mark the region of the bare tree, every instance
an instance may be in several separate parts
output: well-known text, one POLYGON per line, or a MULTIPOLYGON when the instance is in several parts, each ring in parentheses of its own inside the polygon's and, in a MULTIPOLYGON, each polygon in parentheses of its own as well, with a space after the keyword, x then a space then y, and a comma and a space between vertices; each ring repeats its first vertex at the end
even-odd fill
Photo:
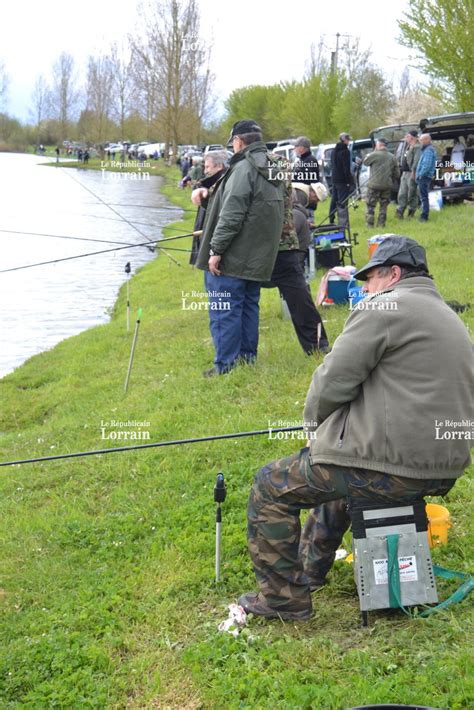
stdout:
POLYGON ((114 86, 113 64, 111 58, 107 56, 95 57, 90 56, 88 61, 87 84, 86 90, 87 96, 87 106, 86 110, 90 113, 92 135, 87 136, 95 142, 100 143, 106 139, 107 133, 110 126, 110 119, 113 108, 113 103, 112 99, 114 86))
POLYGON ((6 71, 4 62, 0 60, 0 109, 4 109, 6 105, 8 91, 9 81, 9 77, 6 71))
POLYGON ((310 50, 310 58, 305 62, 306 70, 304 78, 309 80, 317 76, 328 73, 329 65, 325 57, 326 48, 323 37, 320 37, 317 47, 316 47, 315 43, 311 43, 310 50))
POLYGON ((197 140, 210 98, 213 77, 210 71, 210 47, 201 40, 199 33, 199 12, 196 0, 158 0, 141 9, 142 25, 145 29, 146 41, 133 43, 135 73, 142 88, 146 87, 147 118, 163 132, 166 144, 175 146, 187 138, 197 140))
POLYGON ((113 91, 112 110, 112 114, 115 120, 119 123, 120 129, 120 139, 125 140, 125 123, 131 104, 131 98, 133 94, 133 90, 132 79, 133 75, 132 68, 132 60, 130 47, 126 47, 123 43, 119 48, 116 42, 111 45, 110 59, 113 81, 112 85, 113 91))
POLYGON ((36 140, 38 144, 40 141, 40 133, 43 121, 46 119, 50 103, 49 91, 45 77, 41 74, 37 76, 31 98, 32 105, 29 112, 33 120, 36 127, 36 140))
POLYGON ((148 45, 137 41, 131 36, 131 65, 130 70, 134 96, 133 105, 146 122, 146 137, 149 141, 153 139, 154 124, 158 113, 159 105, 158 77, 154 65, 152 54, 148 45))
POLYGON ((79 93, 74 68, 74 61, 73 56, 63 51, 53 66, 53 74, 51 92, 51 102, 52 108, 55 118, 59 121, 60 131, 60 139, 64 140, 67 135, 70 121, 74 119, 79 97, 79 93))
POLYGON ((399 98, 405 97, 410 90, 410 77, 409 68, 405 67, 402 73, 400 80, 400 89, 399 98))

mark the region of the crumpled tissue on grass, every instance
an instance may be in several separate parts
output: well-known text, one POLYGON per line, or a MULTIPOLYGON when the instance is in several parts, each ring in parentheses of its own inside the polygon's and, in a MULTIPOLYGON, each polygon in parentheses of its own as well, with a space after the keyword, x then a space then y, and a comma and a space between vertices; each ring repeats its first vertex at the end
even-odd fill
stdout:
POLYGON ((229 613, 228 618, 219 624, 218 629, 221 632, 227 632, 231 634, 235 637, 237 637, 242 629, 247 625, 247 615, 242 606, 233 603, 233 604, 228 605, 229 613))

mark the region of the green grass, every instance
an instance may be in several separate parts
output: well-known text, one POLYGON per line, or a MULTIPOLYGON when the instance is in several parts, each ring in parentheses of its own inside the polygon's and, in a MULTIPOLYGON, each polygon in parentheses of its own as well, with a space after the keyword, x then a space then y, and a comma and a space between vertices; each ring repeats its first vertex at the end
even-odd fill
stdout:
MULTIPOLYGON (((253 476, 260 464, 294 451, 296 444, 257 437, 2 468, 0 482, 1 593, 0 704, 2 708, 173 708, 333 710, 369 703, 417 703, 452 710, 472 708, 472 602, 468 600, 426 620, 409 620, 401 614, 373 612, 369 629, 359 627, 359 607, 350 564, 336 563, 327 586, 314 595, 315 617, 301 624, 251 620, 247 631, 237 639, 217 633, 217 624, 227 616, 226 605, 256 586, 246 548, 246 501, 253 476), (224 471, 229 492, 223 507, 223 583, 217 588, 214 582, 215 474, 224 471)), ((263 291, 259 361, 254 368, 243 367, 222 378, 205 380, 200 373, 213 362, 207 313, 181 310, 181 291, 203 291, 203 274, 187 266, 187 256, 172 252, 183 265, 177 267, 162 254, 133 277, 130 288, 133 309, 144 308, 128 396, 122 394, 132 337, 125 329, 125 287, 121 291, 110 322, 61 343, 51 351, 37 355, 0 382, 3 405, 0 423, 1 461, 99 448, 120 443, 101 439, 101 420, 147 420, 152 441, 265 428, 270 420, 300 420, 306 391, 317 360, 304 356, 289 322, 282 320, 276 290, 263 291)), ((443 297, 474 305, 470 262, 474 205, 445 208, 426 225, 410 222, 396 224, 392 205, 388 229, 411 235, 427 247, 430 266, 443 297)), ((453 521, 448 547, 433 550, 434 561, 457 571, 468 571, 472 546, 472 477, 464 476, 445 500, 453 521)), ((361 207, 353 214, 353 228, 360 233, 355 255, 359 265, 367 261, 366 231, 361 207)), ((188 209, 190 193, 175 188, 179 172, 160 168, 169 179, 164 193, 188 209)), ((331 341, 341 331, 348 309, 338 306, 324 313, 331 341)), ((185 233, 192 227, 192 213, 177 226, 185 233)), ((440 582, 440 597, 448 596, 454 584, 440 582)), ((473 308, 460 316, 472 324, 473 308)))

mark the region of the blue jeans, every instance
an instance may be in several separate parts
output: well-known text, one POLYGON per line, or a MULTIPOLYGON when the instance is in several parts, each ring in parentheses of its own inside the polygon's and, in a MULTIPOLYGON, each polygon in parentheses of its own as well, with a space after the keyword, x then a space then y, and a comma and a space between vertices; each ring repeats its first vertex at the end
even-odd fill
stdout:
POLYGON ((222 275, 215 276, 205 271, 205 287, 209 294, 209 308, 210 328, 215 350, 214 365, 220 373, 226 372, 234 367, 240 359, 247 362, 255 361, 257 354, 259 319, 260 282, 222 275))
POLYGON ((420 177, 416 180, 418 187, 420 196, 422 212, 421 210, 420 220, 421 219, 427 220, 429 215, 429 190, 431 183, 431 177, 420 177))

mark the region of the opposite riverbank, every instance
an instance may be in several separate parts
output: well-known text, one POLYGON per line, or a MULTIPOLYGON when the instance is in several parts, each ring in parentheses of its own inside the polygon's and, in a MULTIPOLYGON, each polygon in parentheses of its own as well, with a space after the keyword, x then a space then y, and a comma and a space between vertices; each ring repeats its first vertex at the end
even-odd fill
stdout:
MULTIPOLYGON (((470 599, 426 620, 409 620, 401 614, 373 613, 369 630, 359 628, 359 608, 350 564, 336 563, 328 585, 314 595, 315 617, 301 625, 252 620, 248 632, 237 638, 217 633, 217 623, 227 616, 226 605, 256 586, 246 550, 246 503, 253 475, 262 463, 293 452, 297 443, 259 437, 2 468, 0 534, 3 544, 0 599, 3 605, 0 689, 1 704, 7 707, 171 708, 319 708, 329 710, 369 703, 415 703, 456 710, 472 707, 471 645, 467 633, 473 617, 470 599), (214 585, 215 477, 218 470, 225 473, 229 493, 223 507, 223 584, 214 585)), ((139 306, 143 312, 128 395, 123 392, 133 333, 126 330, 126 288, 122 287, 110 322, 69 339, 30 360, 0 382, 4 405, 0 421, 1 461, 110 447, 112 432, 148 433, 150 442, 264 428, 276 423, 300 421, 308 383, 319 360, 303 355, 290 323, 282 320, 276 290, 263 290, 259 360, 255 367, 241 367, 225 377, 205 380, 200 373, 213 362, 206 311, 182 309, 183 293, 204 292, 202 273, 188 266, 188 253, 169 251, 182 264, 178 267, 162 253, 131 279, 132 328, 139 306)), ((470 262, 473 207, 445 208, 426 225, 406 221, 404 232, 427 246, 430 268, 445 299, 474 304, 470 262)), ((453 524, 448 547, 434 550, 434 561, 456 571, 469 571, 472 542, 472 477, 464 476, 443 502, 450 510, 453 524)), ((160 165, 166 197, 186 210, 183 220, 164 229, 167 237, 190 232, 195 218, 188 191, 177 190, 178 170, 160 165)), ((351 215, 361 243, 353 250, 358 265, 367 261, 366 231, 361 208, 351 215)), ((331 342, 338 336, 349 310, 335 307, 324 313, 331 342)), ((391 205, 388 230, 400 229, 391 205)), ((441 582, 440 597, 447 597, 454 583, 441 582)), ((460 314, 465 323, 472 324, 473 308, 460 314)), ((172 245, 189 250, 190 237, 172 245)))

